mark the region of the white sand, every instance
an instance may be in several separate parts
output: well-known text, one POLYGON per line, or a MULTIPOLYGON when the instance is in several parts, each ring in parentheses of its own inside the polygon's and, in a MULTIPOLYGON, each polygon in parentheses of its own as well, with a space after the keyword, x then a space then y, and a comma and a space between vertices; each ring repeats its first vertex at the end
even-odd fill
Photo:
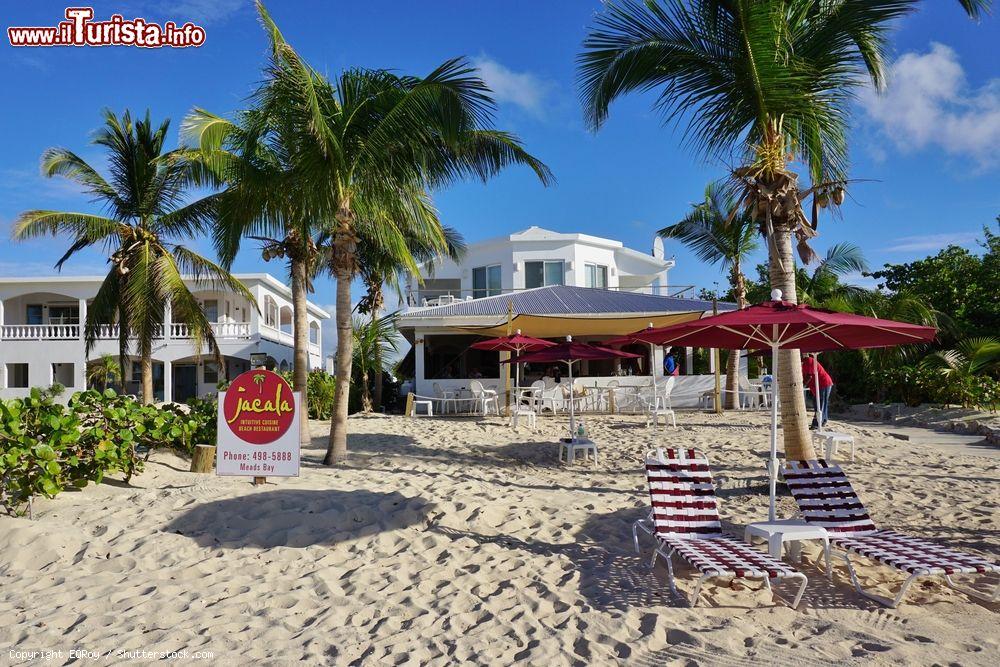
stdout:
MULTIPOLYGON (((666 592, 662 562, 653 572, 632 551, 630 525, 648 506, 640 460, 654 443, 706 449, 723 484, 722 514, 732 531, 766 515, 767 497, 742 489, 746 479, 764 484, 767 415, 681 413, 678 431, 647 431, 635 417, 588 418, 603 459, 598 470, 558 465, 554 442, 565 420, 541 419, 539 431, 514 433, 502 422, 364 417, 351 418, 351 460, 336 470, 319 466, 328 425, 317 421, 301 476, 254 489, 244 479, 189 475, 184 459, 160 452, 129 488, 114 481, 38 504, 36 521, 0 517, 0 665, 19 662, 7 650, 63 650, 66 663, 69 651, 212 651, 215 664, 351 663, 378 664, 697 664, 997 664, 1000 645, 996 609, 932 582, 912 586, 908 605, 890 611, 855 595, 842 566, 833 585, 817 570, 818 548, 809 546, 802 568, 811 582, 798 612, 776 603, 756 583, 706 586, 703 607, 692 609, 666 592)), ((877 523, 995 558, 1000 551, 999 466, 996 458, 950 455, 847 425, 858 441, 858 458, 846 467, 877 523)), ((901 577, 887 567, 867 566, 862 579, 886 592, 901 577)), ((691 570, 680 569, 681 590, 690 590, 695 578, 691 570)), ((791 515, 792 500, 783 497, 780 512, 791 515)), ((82 664, 126 663, 112 657, 82 664)))

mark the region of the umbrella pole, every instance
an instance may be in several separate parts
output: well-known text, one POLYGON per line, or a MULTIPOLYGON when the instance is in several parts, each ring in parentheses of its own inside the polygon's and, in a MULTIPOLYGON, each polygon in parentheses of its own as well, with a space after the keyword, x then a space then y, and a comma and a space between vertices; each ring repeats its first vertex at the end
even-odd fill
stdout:
POLYGON ((771 436, 770 440, 769 487, 770 494, 769 503, 769 521, 774 521, 776 517, 776 497, 777 467, 777 425, 778 421, 777 412, 778 363, 778 345, 772 345, 772 386, 771 409, 771 436))
POLYGON ((574 402, 573 383, 573 366, 572 368, 573 361, 571 360, 567 362, 568 367, 568 371, 570 395, 569 402, 570 400, 570 442, 575 441, 576 436, 574 402))

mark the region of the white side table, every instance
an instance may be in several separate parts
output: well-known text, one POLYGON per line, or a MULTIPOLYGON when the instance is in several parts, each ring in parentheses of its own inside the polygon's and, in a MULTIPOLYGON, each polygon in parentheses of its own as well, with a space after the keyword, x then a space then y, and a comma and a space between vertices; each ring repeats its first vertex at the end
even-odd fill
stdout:
POLYGON ((772 557, 780 559, 782 555, 783 546, 785 542, 789 542, 789 558, 796 563, 801 559, 800 541, 805 540, 820 540, 823 545, 827 576, 832 579, 832 575, 829 537, 825 528, 810 524, 800 519, 783 519, 781 520, 756 522, 747 525, 744 535, 745 541, 752 544, 754 537, 765 539, 768 543, 768 551, 772 557))
POLYGON ((567 463, 576 463, 576 453, 581 450, 584 454, 585 461, 591 453, 593 456, 593 464, 596 466, 598 462, 597 455, 597 446, 595 442, 586 438, 580 438, 578 437, 573 439, 565 438, 560 439, 559 461, 567 463))
POLYGON ((823 444, 825 457, 828 461, 832 460, 837 451, 838 445, 842 443, 850 445, 850 462, 854 463, 855 457, 855 442, 854 437, 848 434, 839 432, 823 430, 817 430, 812 433, 813 442, 823 444))

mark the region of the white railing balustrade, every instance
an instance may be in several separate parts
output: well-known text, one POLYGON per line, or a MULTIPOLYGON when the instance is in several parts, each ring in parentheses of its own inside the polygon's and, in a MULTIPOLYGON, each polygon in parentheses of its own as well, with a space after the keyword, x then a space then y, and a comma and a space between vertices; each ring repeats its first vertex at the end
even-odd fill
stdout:
MULTIPOLYGON (((81 336, 81 329, 79 324, 48 324, 46 325, 0 325, 0 340, 75 340, 81 336)), ((251 335, 250 322, 226 322, 212 324, 214 334, 217 339, 249 339, 251 335)), ((97 340, 117 340, 119 336, 119 325, 104 324, 98 326, 96 336, 97 340)), ((185 339, 191 338, 191 329, 186 323, 170 323, 170 338, 185 339)), ((274 338, 284 341, 286 337, 291 343, 291 336, 274 329, 274 338)), ((159 325, 154 332, 154 338, 164 339, 164 325, 159 325)))
POLYGON ((44 325, 1 325, 0 330, 0 337, 4 340, 71 340, 78 339, 80 335, 80 326, 76 324, 48 324, 44 325))

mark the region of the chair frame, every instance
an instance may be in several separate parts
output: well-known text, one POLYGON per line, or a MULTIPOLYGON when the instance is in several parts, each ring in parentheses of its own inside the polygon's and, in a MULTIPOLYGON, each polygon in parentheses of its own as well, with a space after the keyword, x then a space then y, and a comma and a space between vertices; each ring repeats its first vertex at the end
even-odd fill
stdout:
MULTIPOLYGON (((690 606, 694 607, 698 605, 702 587, 707 580, 715 578, 742 579, 750 580, 763 579, 765 587, 776 598, 793 608, 798 608, 808 583, 808 578, 802 573, 797 571, 772 577, 778 581, 789 579, 802 580, 791 602, 773 589, 770 578, 766 573, 762 576, 745 574, 741 575, 716 572, 702 572, 688 600, 690 606)), ((679 596, 673 566, 673 558, 675 554, 686 560, 686 556, 677 553, 677 547, 666 544, 657 531, 654 520, 654 510, 651 509, 647 517, 634 522, 632 529, 634 546, 637 554, 641 554, 637 531, 641 530, 655 539, 655 545, 649 567, 654 567, 658 556, 666 560, 668 585, 673 596, 679 596)), ((699 451, 687 450, 687 456, 684 455, 685 450, 666 450, 670 455, 677 451, 681 456, 677 457, 665 455, 663 448, 647 452, 646 463, 668 464, 672 461, 677 462, 696 458, 707 462, 707 457, 699 451)), ((704 537, 691 537, 681 533, 675 533, 681 539, 712 541, 728 537, 721 533, 704 537)), ((757 551, 755 547, 747 544, 747 548, 757 551)), ((712 498, 715 498, 713 482, 712 498)))
MULTIPOLYGON (((943 577, 949 587, 968 596, 991 603, 1000 600, 1000 580, 992 594, 986 594, 955 582, 951 573, 934 572, 925 568, 912 572, 903 582, 895 596, 891 598, 868 591, 862 586, 850 557, 853 554, 898 571, 905 572, 909 571, 879 559, 864 554, 849 546, 841 546, 838 542, 838 535, 841 539, 860 538, 886 531, 880 531, 868 517, 872 529, 849 532, 836 530, 826 526, 829 533, 831 547, 837 550, 837 556, 842 558, 847 568, 850 579, 857 592, 864 597, 891 608, 897 608, 902 602, 911 585, 919 578, 932 577, 943 577)), ((854 491, 846 475, 838 465, 829 464, 823 458, 813 461, 793 461, 782 471, 786 478, 788 473, 796 474, 821 472, 840 473, 846 482, 851 497, 845 497, 842 492, 841 497, 849 502, 853 500, 864 512, 864 517, 868 516, 867 510, 854 491)), ((993 564, 993 570, 980 574, 980 578, 984 578, 990 574, 1000 574, 1000 565, 993 564)), ((803 517, 806 521, 810 521, 808 517, 803 517)), ((799 505, 800 513, 803 506, 799 505)))

